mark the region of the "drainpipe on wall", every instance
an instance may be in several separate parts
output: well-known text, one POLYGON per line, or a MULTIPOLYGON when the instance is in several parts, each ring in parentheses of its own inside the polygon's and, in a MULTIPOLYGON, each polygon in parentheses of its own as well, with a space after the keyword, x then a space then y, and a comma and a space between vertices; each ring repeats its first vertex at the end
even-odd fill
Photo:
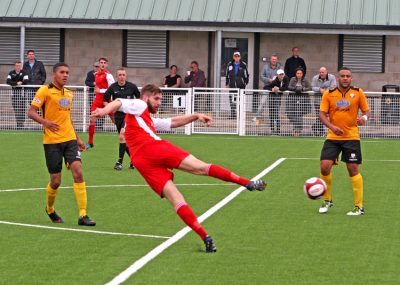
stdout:
POLYGON ((221 74, 221 67, 222 47, 222 32, 221 30, 217 30, 215 34, 215 51, 214 70, 214 85, 217 89, 221 87, 221 78, 220 80, 221 74))
POLYGON ((20 59, 23 64, 24 60, 24 56, 25 52, 24 53, 25 47, 25 26, 21 26, 20 29, 20 59))

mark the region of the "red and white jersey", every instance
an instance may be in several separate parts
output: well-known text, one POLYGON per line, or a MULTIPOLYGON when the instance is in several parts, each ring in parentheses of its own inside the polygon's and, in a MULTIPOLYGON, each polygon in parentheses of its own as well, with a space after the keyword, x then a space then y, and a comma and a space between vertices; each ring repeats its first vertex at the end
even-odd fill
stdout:
POLYGON ((130 152, 131 156, 134 156, 141 147, 146 144, 153 143, 151 142, 162 140, 157 134, 156 131, 169 131, 171 128, 171 119, 152 118, 148 109, 147 103, 140 99, 122 99, 118 99, 122 104, 119 111, 126 113, 125 122, 126 122, 125 131, 125 136, 130 152))
POLYGON ((115 81, 112 75, 108 70, 104 70, 103 72, 95 72, 94 74, 95 82, 95 86, 99 88, 100 92, 95 94, 94 102, 99 103, 101 107, 104 103, 104 94, 110 85, 114 83, 115 81))

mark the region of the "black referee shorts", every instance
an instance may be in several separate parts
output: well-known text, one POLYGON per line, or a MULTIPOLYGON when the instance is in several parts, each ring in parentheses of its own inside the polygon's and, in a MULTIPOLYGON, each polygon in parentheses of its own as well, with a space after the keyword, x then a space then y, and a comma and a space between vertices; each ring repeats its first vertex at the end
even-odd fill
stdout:
POLYGON ((359 140, 325 140, 321 153, 320 160, 331 160, 337 163, 340 153, 342 152, 341 161, 348 163, 352 163, 361 164, 362 162, 361 145, 359 140))
POLYGON ((117 128, 118 134, 122 131, 120 130, 125 127, 125 117, 115 116, 114 118, 115 120, 115 124, 117 128))
POLYGON ((75 161, 81 161, 81 154, 79 150, 78 145, 76 140, 72 140, 66 142, 54 144, 44 144, 44 149, 47 167, 50 174, 59 173, 62 169, 62 162, 64 157, 65 164, 70 164, 75 161))

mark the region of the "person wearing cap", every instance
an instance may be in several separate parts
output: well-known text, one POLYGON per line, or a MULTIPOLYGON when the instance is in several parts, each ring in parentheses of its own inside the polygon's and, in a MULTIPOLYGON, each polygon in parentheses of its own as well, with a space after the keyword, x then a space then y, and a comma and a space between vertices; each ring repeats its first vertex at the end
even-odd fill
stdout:
MULTIPOLYGON (((282 68, 281 63, 278 62, 278 57, 275 53, 270 56, 269 63, 264 64, 263 70, 260 75, 260 79, 264 84, 263 90, 271 90, 271 86, 272 82, 276 79, 277 75, 277 71, 282 68)), ((257 123, 258 125, 261 113, 262 112, 267 101, 267 96, 264 96, 262 94, 259 102, 256 117, 252 119, 257 123)))
POLYGON ((270 126, 272 135, 280 135, 280 114, 281 102, 282 92, 288 90, 289 82, 289 78, 285 74, 283 69, 277 70, 277 75, 275 79, 271 83, 271 91, 268 96, 269 100, 269 114, 270 126))
POLYGON ((93 65, 93 70, 90 70, 87 74, 85 82, 85 85, 90 88, 88 88, 88 96, 89 102, 93 102, 94 94, 95 81, 94 74, 95 72, 99 71, 99 62, 96 61, 93 65))
MULTIPOLYGON (((227 64, 226 73, 226 88, 234 88, 245 89, 245 88, 249 81, 249 75, 246 63, 241 60, 241 55, 239 51, 235 51, 233 54, 233 59, 227 64)), ((236 119, 236 109, 237 103, 236 99, 238 99, 233 95, 229 95, 230 104, 231 110, 231 119, 236 119)))

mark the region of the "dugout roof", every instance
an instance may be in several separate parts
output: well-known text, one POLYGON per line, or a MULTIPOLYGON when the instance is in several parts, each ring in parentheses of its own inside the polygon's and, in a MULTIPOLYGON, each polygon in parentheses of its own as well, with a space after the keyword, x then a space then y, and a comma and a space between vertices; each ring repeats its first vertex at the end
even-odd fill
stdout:
POLYGON ((187 30, 218 30, 222 27, 226 30, 257 32, 275 32, 280 29, 286 32, 304 32, 351 33, 358 32, 365 33, 396 34, 400 33, 400 1, 396 0, 0 0, 0 27, 20 25, 43 27, 100 28, 128 29, 187 30))

